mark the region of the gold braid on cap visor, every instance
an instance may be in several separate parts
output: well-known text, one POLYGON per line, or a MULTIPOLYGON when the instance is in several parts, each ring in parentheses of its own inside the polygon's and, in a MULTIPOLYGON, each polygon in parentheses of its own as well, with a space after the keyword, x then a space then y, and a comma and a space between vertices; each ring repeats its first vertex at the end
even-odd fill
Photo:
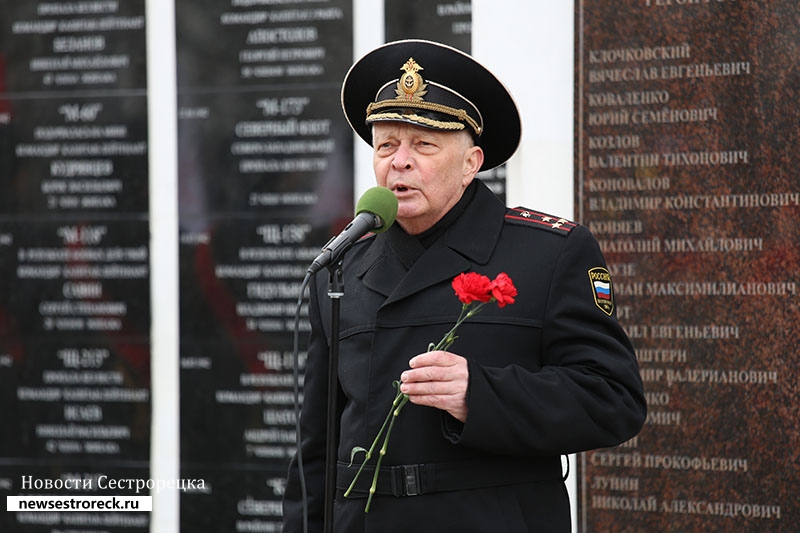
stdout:
POLYGON ((462 130, 465 122, 471 127, 478 137, 482 134, 482 126, 476 121, 463 109, 457 109, 437 103, 422 101, 410 101, 403 99, 393 99, 370 103, 367 108, 367 123, 379 120, 387 120, 408 119, 437 128, 452 130, 462 130), (453 116, 462 122, 444 122, 417 115, 405 115, 397 112, 379 113, 372 112, 385 108, 399 108, 419 109, 431 111, 453 116))

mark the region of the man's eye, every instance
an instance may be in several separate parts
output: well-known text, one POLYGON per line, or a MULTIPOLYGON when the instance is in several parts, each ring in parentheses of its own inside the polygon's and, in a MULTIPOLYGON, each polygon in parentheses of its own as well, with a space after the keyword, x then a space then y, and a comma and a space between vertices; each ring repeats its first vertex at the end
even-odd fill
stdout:
POLYGON ((427 141, 420 141, 416 144, 420 150, 429 151, 434 150, 436 149, 438 145, 436 143, 427 141))

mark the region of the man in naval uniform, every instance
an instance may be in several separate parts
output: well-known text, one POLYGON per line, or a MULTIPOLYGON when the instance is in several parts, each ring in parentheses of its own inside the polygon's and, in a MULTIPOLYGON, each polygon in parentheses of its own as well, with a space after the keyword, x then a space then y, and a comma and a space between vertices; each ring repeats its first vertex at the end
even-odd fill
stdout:
MULTIPOLYGON (((562 455, 619 444, 637 434, 645 420, 646 406, 633 347, 617 320, 611 278, 596 240, 583 225, 525 208, 506 208, 475 175, 504 163, 516 150, 521 136, 520 116, 508 90, 492 73, 465 53, 430 41, 408 40, 380 46, 355 63, 343 81, 343 110, 354 131, 373 147, 376 183, 391 190, 398 199, 397 222, 384 232, 361 239, 344 255, 340 329, 338 473, 333 525, 336 532, 381 533, 410 530, 416 533, 469 532, 569 532, 570 508, 562 468, 562 455), (450 286, 455 275, 472 271, 493 278, 505 272, 518 290, 514 305, 490 305, 461 325, 450 351, 425 351, 452 327, 462 306, 450 286), (369 447, 381 427, 395 395, 395 379, 410 399, 397 418, 368 514, 364 507, 374 472, 368 465, 347 498, 343 496, 364 456, 358 453, 351 466, 351 449, 369 447)), ((316 275, 310 293, 310 340, 305 379, 301 431, 309 531, 323 530, 328 355, 330 343, 330 306, 326 271, 316 275)), ((297 460, 291 463, 284 501, 284 532, 302 532, 304 510, 297 460)))

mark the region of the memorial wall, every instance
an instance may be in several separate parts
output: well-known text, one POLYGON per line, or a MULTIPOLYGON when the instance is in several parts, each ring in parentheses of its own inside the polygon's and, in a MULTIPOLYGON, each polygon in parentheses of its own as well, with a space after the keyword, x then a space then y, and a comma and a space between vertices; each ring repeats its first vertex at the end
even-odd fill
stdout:
MULTIPOLYGON (((353 217, 353 137, 339 105, 341 81, 352 61, 352 6, 350 1, 261 3, 177 0, 178 130, 180 257, 180 427, 181 478, 205 480, 205 489, 181 494, 180 517, 182 530, 195 532, 280 531, 281 503, 287 467, 295 448, 294 374, 293 339, 295 310, 306 269, 327 240, 353 217)), ((306 302, 301 308, 299 365, 302 371, 308 327, 306 302)))
POLYGON ((800 270, 800 188, 798 155, 800 94, 800 8, 795 1, 691 0, 629 0, 621 1, 580 1, 576 6, 576 216, 596 234, 612 272, 619 317, 636 348, 650 412, 641 435, 616 448, 582 454, 579 481, 579 526, 582 531, 796 531, 800 516, 800 388, 800 359, 796 347, 800 316, 797 275, 800 270))
MULTIPOLYGON (((80 495, 91 495, 114 479, 148 479, 151 436, 148 154, 144 0, 120 2, 2 2, 0 81, 0 361, 0 496, 77 494, 69 488, 86 488, 80 495)), ((14 532, 70 530, 93 531, 148 531, 149 513, 9 512, 0 514, 0 530, 14 532)), ((133 494, 128 490, 115 490, 115 495, 133 494)))

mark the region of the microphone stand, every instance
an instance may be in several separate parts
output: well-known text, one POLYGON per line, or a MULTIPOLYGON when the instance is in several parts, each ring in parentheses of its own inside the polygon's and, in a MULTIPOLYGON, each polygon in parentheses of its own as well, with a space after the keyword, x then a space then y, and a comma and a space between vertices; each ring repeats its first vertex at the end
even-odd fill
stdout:
POLYGON ((333 533, 333 513, 336 490, 337 462, 337 455, 339 435, 338 396, 339 381, 338 374, 340 314, 340 300, 344 294, 344 286, 342 268, 342 260, 340 259, 328 267, 329 273, 329 282, 328 295, 331 300, 331 336, 329 352, 328 381, 327 428, 326 449, 325 494, 324 523, 324 533, 333 533))

